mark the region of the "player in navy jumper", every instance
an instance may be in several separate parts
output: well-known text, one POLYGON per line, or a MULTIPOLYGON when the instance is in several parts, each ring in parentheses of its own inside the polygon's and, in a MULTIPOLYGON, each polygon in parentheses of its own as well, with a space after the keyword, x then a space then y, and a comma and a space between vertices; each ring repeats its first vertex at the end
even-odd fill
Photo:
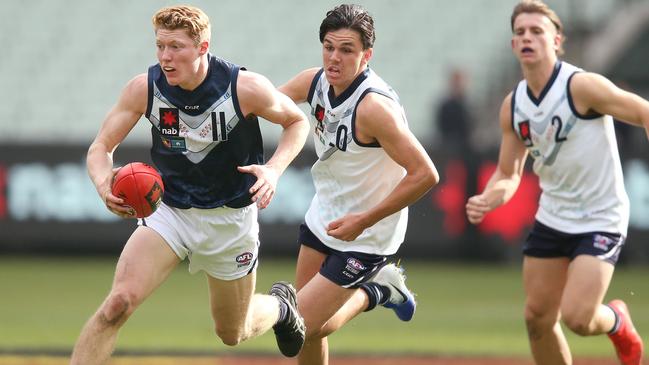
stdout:
MULTIPOLYGON (((127 242, 117 264, 112 289, 103 303, 84 327, 73 351, 71 364, 105 364, 113 350, 119 329, 134 311, 168 276, 181 260, 188 257, 191 272, 205 271, 208 282, 210 303, 216 333, 226 345, 233 345, 274 328, 280 351, 287 356, 296 356, 304 341, 304 323, 297 310, 296 293, 290 284, 283 282, 273 284, 269 295, 254 294, 258 248, 257 210, 265 208, 272 200, 279 177, 304 145, 309 129, 307 118, 297 106, 263 77, 209 54, 210 26, 208 17, 200 9, 187 6, 162 8, 153 17, 156 40, 158 64, 129 81, 115 105, 108 113, 88 152, 87 163, 90 176, 100 196, 110 211, 122 217, 133 217, 133 212, 120 198, 111 194, 111 181, 114 175, 112 154, 143 114, 151 122, 152 142, 151 156, 163 179, 166 188, 162 205, 149 217, 139 220, 139 225, 127 242), (274 155, 265 163, 257 116, 282 126, 283 132, 274 155)), ((175 315, 182 316, 184 308, 178 308, 175 315)))

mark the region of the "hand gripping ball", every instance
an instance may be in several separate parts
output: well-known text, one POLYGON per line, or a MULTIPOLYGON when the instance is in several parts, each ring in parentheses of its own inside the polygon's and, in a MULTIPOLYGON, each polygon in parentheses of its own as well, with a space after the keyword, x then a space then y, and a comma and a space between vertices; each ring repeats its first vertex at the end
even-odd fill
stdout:
POLYGON ((125 205, 132 207, 136 212, 137 218, 143 218, 152 214, 161 203, 164 190, 164 186, 161 178, 156 169, 144 163, 138 162, 134 162, 128 164, 121 168, 113 178, 112 189, 112 194, 121 198, 125 201, 125 205))

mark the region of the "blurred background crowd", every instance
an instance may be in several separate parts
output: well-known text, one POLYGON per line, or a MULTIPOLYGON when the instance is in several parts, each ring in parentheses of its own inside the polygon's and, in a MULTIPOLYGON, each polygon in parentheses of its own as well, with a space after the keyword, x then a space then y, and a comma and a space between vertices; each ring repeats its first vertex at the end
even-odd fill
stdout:
MULTIPOLYGON (((159 7, 172 2, 119 0, 107 2, 34 0, 26 2, 9 0, 2 6, 0 77, 0 253, 49 253, 80 254, 117 253, 136 222, 119 220, 105 209, 86 174, 84 161, 86 150, 126 81, 156 62, 151 16, 159 7)), ((399 255, 431 259, 513 261, 521 255, 519 247, 533 220, 539 192, 535 176, 528 171, 513 201, 493 213, 478 227, 470 227, 463 213, 466 198, 482 188, 495 166, 499 141, 498 112, 502 99, 521 77, 519 66, 510 49, 510 14, 516 0, 450 2, 442 0, 359 0, 374 16, 378 33, 371 65, 398 92, 407 111, 410 127, 427 149, 441 174, 442 182, 411 209, 408 237, 399 255)), ((340 2, 330 1, 197 0, 191 3, 204 9, 212 21, 212 53, 267 76, 277 86, 302 69, 321 64, 318 29, 325 12, 340 2)), ((567 42, 565 60, 604 75, 622 87, 649 99, 649 2, 641 0, 547 0, 566 25, 567 42)), ((308 169, 315 158, 310 143, 281 179, 273 204, 260 214, 263 255, 295 255, 297 228, 314 192, 308 169)), ((644 130, 616 123, 627 189, 631 200, 631 220, 627 247, 620 258, 622 264, 649 263, 649 166, 649 151, 644 130)), ((148 122, 143 119, 114 156, 119 165, 134 161, 149 161, 150 132, 148 122)), ((280 129, 263 125, 266 147, 272 149, 280 129)))

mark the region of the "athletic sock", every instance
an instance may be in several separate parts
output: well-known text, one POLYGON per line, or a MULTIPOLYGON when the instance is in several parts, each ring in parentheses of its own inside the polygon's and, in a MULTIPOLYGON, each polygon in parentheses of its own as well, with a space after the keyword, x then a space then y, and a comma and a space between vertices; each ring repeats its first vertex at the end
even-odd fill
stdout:
POLYGON ((279 313, 278 318, 275 324, 276 325, 283 322, 287 319, 288 315, 288 306, 286 302, 278 297, 277 298, 277 299, 279 303, 279 313))
POLYGON ((619 329, 621 322, 619 315, 616 310, 614 310, 611 306, 607 305, 605 305, 611 309, 615 317, 615 322, 612 329, 607 333, 607 334, 611 335, 616 333, 619 329))
POLYGON ((364 311, 370 311, 375 308, 377 304, 380 305, 385 304, 389 300, 390 296, 390 292, 388 288, 377 283, 370 282, 361 284, 360 289, 364 290, 368 297, 369 303, 367 309, 364 311))

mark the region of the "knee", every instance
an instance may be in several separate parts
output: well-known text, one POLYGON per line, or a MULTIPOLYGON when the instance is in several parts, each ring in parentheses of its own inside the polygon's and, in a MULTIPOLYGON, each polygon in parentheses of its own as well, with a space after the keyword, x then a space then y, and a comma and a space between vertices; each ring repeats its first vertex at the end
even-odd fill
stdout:
POLYGON ((562 320, 563 322, 571 331, 580 336, 586 336, 590 334, 591 330, 591 318, 588 318, 588 316, 578 312, 574 311, 567 311, 563 313, 562 320))
POLYGON ((327 330, 327 323, 319 323, 310 318, 305 316, 304 319, 306 328, 305 335, 305 340, 315 340, 320 339, 328 335, 327 330))
POLYGON ((524 317, 529 337, 533 339, 541 337, 544 332, 551 331, 558 320, 558 313, 553 313, 534 306, 527 305, 525 308, 525 313, 524 317))
POLYGON ((327 334, 323 332, 323 328, 308 327, 307 325, 305 335, 305 340, 309 341, 312 340, 317 340, 322 338, 326 336, 327 334))
POLYGON ((235 346, 242 342, 244 338, 241 332, 237 330, 231 329, 221 328, 217 326, 215 331, 217 335, 225 345, 230 346, 235 346))
POLYGON ((111 293, 100 309, 98 318, 108 325, 115 325, 123 323, 133 312, 135 309, 135 301, 132 295, 130 295, 124 292, 118 292, 114 293, 111 293))

